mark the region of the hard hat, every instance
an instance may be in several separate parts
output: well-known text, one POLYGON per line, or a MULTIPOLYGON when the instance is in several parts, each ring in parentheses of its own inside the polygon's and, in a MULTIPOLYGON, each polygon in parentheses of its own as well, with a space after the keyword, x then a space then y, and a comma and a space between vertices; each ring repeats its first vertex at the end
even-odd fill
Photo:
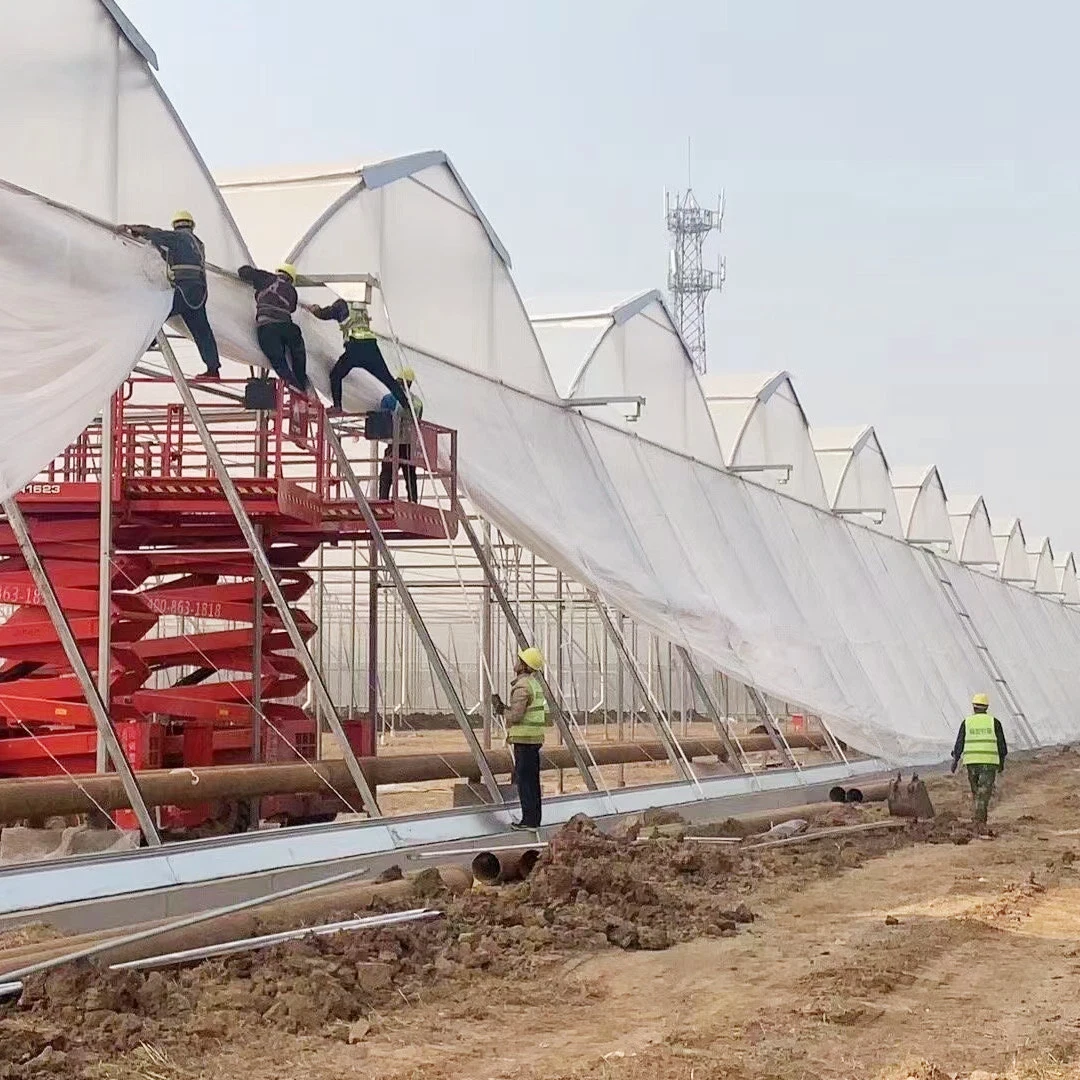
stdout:
POLYGON ((402 370, 399 377, 402 381, 411 382, 415 380, 415 371, 410 367, 406 366, 402 370))
POLYGON ((180 210, 174 213, 172 221, 172 227, 175 228, 181 225, 187 225, 194 228, 195 222, 193 216, 188 210, 180 210))
POLYGON ((294 283, 296 282, 297 274, 296 268, 292 264, 284 263, 277 267, 276 272, 279 274, 283 274, 288 277, 290 281, 294 283))
POLYGON ((519 650, 518 656, 532 671, 540 671, 544 666, 544 659, 539 649, 533 647, 530 647, 519 650))
POLYGON ((985 693, 975 693, 972 698, 972 706, 981 706, 988 707, 990 703, 989 696, 985 693))

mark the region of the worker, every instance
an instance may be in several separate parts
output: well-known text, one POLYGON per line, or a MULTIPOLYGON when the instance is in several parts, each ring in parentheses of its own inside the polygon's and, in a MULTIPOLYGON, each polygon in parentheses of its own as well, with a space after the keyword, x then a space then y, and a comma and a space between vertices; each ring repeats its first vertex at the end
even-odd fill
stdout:
POLYGON ((173 215, 171 231, 144 225, 121 226, 132 237, 145 239, 158 248, 166 262, 168 279, 174 287, 173 304, 168 318, 178 317, 183 321, 199 351, 209 377, 218 378, 220 371, 220 362, 216 340, 206 314, 207 286, 204 245, 194 232, 195 222, 189 211, 180 210, 173 215))
POLYGON ((389 370, 382 355, 378 340, 371 328, 367 304, 339 299, 329 306, 308 305, 307 309, 318 319, 338 321, 344 340, 344 351, 330 372, 331 390, 334 411, 342 411, 343 378, 351 371, 361 369, 367 371, 381 381, 398 400, 401 405, 407 407, 408 400, 389 370))
MULTIPOLYGON (((400 404, 395 417, 398 461, 405 478, 408 500, 414 503, 418 502, 418 493, 416 467, 412 462, 412 447, 416 432, 416 423, 422 419, 423 403, 417 394, 410 392, 416 374, 410 366, 402 370, 398 383, 400 395, 405 397, 405 405, 400 404)), ((379 479, 379 500, 388 500, 394 480, 393 442, 384 453, 379 479)), ((383 397, 384 408, 387 399, 383 397)))
POLYGON ((966 766, 973 799, 975 827, 981 834, 985 829, 989 804, 993 791, 997 774, 1003 770, 1008 750, 1002 725, 989 711, 989 696, 984 693, 975 693, 972 699, 972 714, 961 724, 953 750, 951 772, 955 773, 961 761, 966 766))
POLYGON ((308 389, 306 373, 306 351, 301 329, 291 320, 299 302, 295 285, 297 273, 291 264, 281 264, 274 273, 248 265, 240 266, 237 276, 253 288, 255 294, 257 339, 262 350, 276 373, 286 384, 302 392, 308 389))
POLYGON ((521 808, 521 819, 511 825, 516 831, 537 830, 541 824, 540 752, 548 719, 548 706, 543 686, 537 675, 544 667, 543 656, 537 648, 529 647, 519 650, 514 668, 515 678, 511 686, 511 697, 509 707, 503 706, 501 700, 496 699, 496 708, 504 717, 508 743, 512 748, 514 760, 514 779, 521 808))

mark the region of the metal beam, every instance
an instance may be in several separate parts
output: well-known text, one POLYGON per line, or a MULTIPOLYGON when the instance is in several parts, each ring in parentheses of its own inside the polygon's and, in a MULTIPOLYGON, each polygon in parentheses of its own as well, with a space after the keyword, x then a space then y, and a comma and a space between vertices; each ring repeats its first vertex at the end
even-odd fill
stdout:
POLYGON ((696 692, 700 697, 719 737, 723 742, 729 754, 728 762, 739 772, 746 772, 739 749, 729 733, 720 712, 709 691, 688 650, 683 645, 676 645, 676 650, 690 678, 696 692))
POLYGON ((496 804, 505 803, 501 791, 473 729, 456 688, 399 569, 333 425, 329 422, 326 426, 327 438, 336 456, 341 472, 365 521, 374 547, 384 568, 391 578, 403 606, 424 649, 433 672, 448 700, 455 718, 476 761, 484 784, 496 804))
POLYGON ((369 785, 342 727, 336 708, 321 674, 301 634, 254 526, 246 510, 171 346, 164 334, 159 334, 157 339, 164 358, 190 417, 199 434, 207 455, 254 560, 260 576, 276 606, 291 642, 339 743, 346 766, 370 817, 381 816, 374 792, 369 785))
MULTIPOLYGON (((98 656, 97 665, 97 686, 104 706, 108 711, 110 698, 111 633, 112 527, 112 490, 114 417, 115 395, 110 396, 102 412, 100 459, 99 560, 98 656)), ((107 768, 107 754, 104 742, 100 738, 96 744, 95 771, 102 774, 107 768)))
MULTIPOLYGON (((459 520, 483 571, 488 585, 497 599, 505 617, 521 649, 529 647, 532 643, 525 634, 522 626, 508 598, 499 583, 485 551, 467 515, 461 514, 459 520)), ((555 698, 550 685, 543 672, 536 672, 547 698, 552 705, 555 723, 573 757, 575 764, 589 792, 598 790, 597 784, 584 754, 574 735, 569 718, 564 712, 560 701, 555 698)))
POLYGON ((684 779, 697 783, 697 778, 682 755, 669 725, 658 708, 638 665, 637 660, 628 647, 624 638, 615 625, 606 606, 595 591, 589 589, 589 596, 599 614, 604 626, 642 695, 644 706, 673 766, 684 779))
POLYGON ((786 744, 780 735, 778 724, 763 694, 755 687, 749 684, 745 684, 746 691, 758 714, 774 747, 780 755, 785 764, 794 767, 796 763, 786 744))
POLYGON ((67 657, 78 680, 97 727, 99 742, 103 742, 124 788, 147 844, 152 847, 161 846, 161 841, 152 817, 143 798, 129 764, 117 739, 106 708, 92 675, 83 657, 49 578, 35 548, 22 512, 15 499, 11 498, 3 502, 5 513, 67 657))

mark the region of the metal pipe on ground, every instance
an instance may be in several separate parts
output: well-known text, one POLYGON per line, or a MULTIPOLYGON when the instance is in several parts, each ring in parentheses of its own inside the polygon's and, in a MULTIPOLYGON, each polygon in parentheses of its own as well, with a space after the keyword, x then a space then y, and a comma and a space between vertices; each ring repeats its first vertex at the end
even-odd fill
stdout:
POLYGON ((484 885, 492 885, 527 879, 541 856, 541 848, 526 848, 522 850, 491 850, 478 853, 473 860, 471 866, 474 879, 484 885))
MULTIPOLYGON (((325 760, 320 762, 221 766, 138 772, 137 781, 148 805, 191 806, 228 799, 242 799, 281 794, 326 792, 331 786, 346 796, 357 794, 347 767, 343 760, 325 760)), ((123 785, 115 774, 81 776, 77 787, 68 778, 0 779, 0 823, 92 812, 96 805, 107 812, 129 807, 123 785)), ((480 780, 480 771, 470 752, 359 758, 362 770, 370 786, 458 779, 480 780)), ((657 741, 592 746, 590 753, 598 765, 665 763, 667 756, 664 746, 657 741)), ((726 752, 719 739, 685 740, 680 744, 687 759, 713 757, 723 760, 726 752)), ((573 757, 566 747, 550 747, 541 752, 541 767, 548 770, 573 768, 573 757)), ((488 751, 487 755, 493 773, 510 774, 514 768, 509 750, 488 751)), ((751 737, 741 741, 747 753, 772 750, 768 737, 751 737)), ((794 747, 818 749, 821 742, 805 735, 787 740, 794 747)))
MULTIPOLYGON (((227 941, 289 930, 325 920, 337 913, 366 910, 378 904, 424 897, 444 887, 455 893, 466 892, 473 882, 470 872, 456 865, 428 869, 392 882, 335 884, 311 883, 284 891, 277 900, 272 896, 171 921, 143 931, 116 935, 72 949, 35 958, 26 956, 13 966, 0 954, 0 979, 12 982, 75 960, 107 956, 110 964, 142 959, 149 956, 201 948, 227 941)), ((363 871, 349 872, 358 880, 363 871)))

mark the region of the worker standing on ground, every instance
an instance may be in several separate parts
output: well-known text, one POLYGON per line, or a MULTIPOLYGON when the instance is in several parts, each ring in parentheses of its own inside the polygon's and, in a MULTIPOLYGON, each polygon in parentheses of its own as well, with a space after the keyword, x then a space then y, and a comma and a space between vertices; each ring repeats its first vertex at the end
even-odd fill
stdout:
POLYGON ((173 217, 171 231, 144 225, 122 226, 124 230, 134 237, 145 239, 158 248, 166 262, 168 278, 174 289, 173 304, 168 318, 180 317, 188 329, 206 367, 208 376, 218 378, 220 370, 220 362, 216 340, 206 314, 207 286, 204 245, 194 232, 195 221, 188 211, 178 211, 173 217))
POLYGON ((537 830, 541 824, 540 752, 548 719, 548 706, 541 680, 535 675, 545 667, 542 655, 535 646, 518 651, 509 707, 503 711, 508 743, 512 748, 514 759, 514 779, 521 807, 521 820, 511 826, 516 830, 537 830))
POLYGON ((961 724, 953 750, 951 770, 954 774, 961 761, 966 766, 974 804, 974 820, 979 833, 985 832, 989 804, 993 791, 997 774, 1003 770, 1008 750, 1002 725, 989 711, 989 697, 984 693, 976 693, 972 699, 973 713, 961 724))
POLYGON ((260 347, 278 376, 288 385, 302 392, 307 391, 306 362, 306 350, 301 330, 291 319, 298 305, 295 268, 289 264, 283 264, 273 273, 248 265, 240 266, 237 276, 253 288, 255 295, 257 337, 260 347))
POLYGON ((343 337, 345 350, 330 373, 333 409, 342 411, 343 380, 348 373, 357 369, 368 371, 383 383, 403 406, 407 408, 407 398, 390 372, 382 355, 378 340, 371 328, 367 304, 339 299, 327 307, 311 305, 307 308, 317 319, 338 321, 343 337))
MULTIPOLYGON (((416 467, 413 463, 412 452, 413 443, 417 434, 416 425, 423 417, 423 402, 411 389, 415 374, 412 368, 407 367, 402 370, 398 383, 400 395, 404 397, 406 403, 400 405, 394 416, 398 462, 405 479, 409 502, 418 503, 418 492, 416 467)), ((379 483, 379 500, 388 500, 394 481, 394 468, 393 441, 385 452, 380 470, 379 483)), ((384 409, 388 400, 384 396, 383 403, 384 409)))

